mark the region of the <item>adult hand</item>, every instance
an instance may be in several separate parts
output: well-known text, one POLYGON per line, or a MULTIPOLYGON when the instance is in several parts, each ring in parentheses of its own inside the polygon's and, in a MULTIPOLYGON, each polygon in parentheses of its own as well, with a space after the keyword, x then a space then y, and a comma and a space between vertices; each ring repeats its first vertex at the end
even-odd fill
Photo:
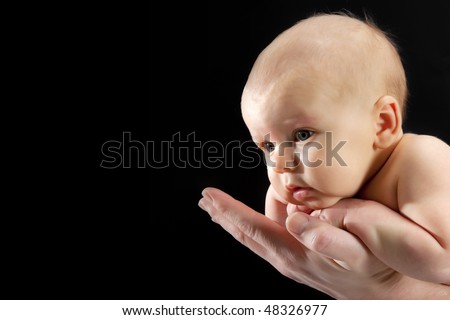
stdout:
MULTIPOLYGON (((320 210, 319 219, 327 222, 334 226, 347 231, 341 231, 348 235, 355 236, 363 242, 370 252, 386 265, 402 274, 425 281, 450 285, 450 258, 444 242, 440 245, 438 236, 433 235, 432 231, 428 230, 405 216, 376 201, 356 199, 342 199, 332 207, 320 210)), ((341 246, 346 249, 351 245, 349 241, 341 246)), ((299 240, 308 241, 303 235, 299 240)), ((445 226, 445 221, 441 221, 441 225, 445 226)), ((341 240, 346 238, 342 235, 341 240)), ((361 261, 366 260, 363 256, 361 261)))
POLYGON ((291 213, 283 225, 257 212, 223 192, 214 188, 207 188, 202 192, 203 197, 199 202, 199 206, 210 214, 213 221, 219 224, 239 241, 271 264, 282 274, 296 281, 321 291, 337 299, 450 299, 450 287, 421 281, 405 276, 386 266, 373 255, 362 243, 357 237, 327 221, 322 220, 317 216, 299 212, 291 213))

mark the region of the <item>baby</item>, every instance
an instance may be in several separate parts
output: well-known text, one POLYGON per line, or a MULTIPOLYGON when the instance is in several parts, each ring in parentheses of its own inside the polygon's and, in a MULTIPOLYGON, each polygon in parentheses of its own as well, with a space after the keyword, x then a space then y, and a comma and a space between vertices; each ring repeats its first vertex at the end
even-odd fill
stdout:
MULTIPOLYGON (((383 205, 379 209, 389 211, 388 218, 370 220, 363 210, 342 221, 342 227, 355 235, 382 261, 393 269, 411 277, 431 282, 450 284, 450 147, 436 137, 403 133, 402 128, 407 92, 405 74, 400 57, 393 43, 375 24, 340 14, 319 14, 303 20, 279 35, 258 57, 252 69, 242 95, 242 114, 253 140, 265 152, 270 184, 266 198, 266 215, 282 224, 290 212, 301 211, 320 217, 321 210, 335 205, 343 198, 356 198, 375 201, 383 205), (399 251, 406 252, 410 263, 398 258, 399 251)), ((337 210, 336 217, 329 216, 322 219, 339 219, 337 210)))

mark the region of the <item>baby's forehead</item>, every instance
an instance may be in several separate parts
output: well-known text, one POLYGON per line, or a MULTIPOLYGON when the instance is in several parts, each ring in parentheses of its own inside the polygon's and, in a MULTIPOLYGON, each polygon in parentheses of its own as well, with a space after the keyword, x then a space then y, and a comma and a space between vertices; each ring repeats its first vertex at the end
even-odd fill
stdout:
POLYGON ((330 112, 333 110, 342 110, 342 106, 349 105, 345 96, 340 95, 344 91, 338 89, 332 84, 323 80, 312 77, 303 79, 294 77, 286 78, 274 83, 268 87, 245 87, 241 103, 244 119, 256 119, 261 122, 278 122, 282 119, 284 121, 289 119, 304 118, 316 118, 322 116, 324 112, 330 112))
POLYGON ((328 104, 333 104, 346 99, 350 92, 354 92, 350 88, 347 80, 333 71, 323 67, 325 66, 308 63, 289 62, 285 60, 285 66, 275 63, 272 65, 267 65, 265 72, 255 72, 249 79, 243 91, 241 104, 243 108, 262 109, 268 108, 274 112, 279 112, 282 106, 289 106, 291 107, 295 105, 308 106, 319 103, 328 104))
POLYGON ((324 119, 330 119, 330 115, 349 114, 349 111, 354 117, 361 112, 356 112, 356 108, 370 112, 372 106, 375 101, 375 97, 368 95, 355 95, 345 82, 333 81, 325 74, 308 70, 294 70, 290 73, 286 73, 282 76, 263 85, 247 85, 243 91, 241 104, 244 120, 248 126, 262 132, 281 126, 289 127, 294 123, 299 126, 313 127, 323 123, 324 119))

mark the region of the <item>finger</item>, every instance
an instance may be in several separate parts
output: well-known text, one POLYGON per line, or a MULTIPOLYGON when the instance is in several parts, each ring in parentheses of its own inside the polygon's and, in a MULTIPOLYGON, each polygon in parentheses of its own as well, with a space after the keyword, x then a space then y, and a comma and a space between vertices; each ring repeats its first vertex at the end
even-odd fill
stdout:
POLYGON ((258 243, 239 229, 240 228, 227 219, 221 214, 220 210, 216 208, 213 204, 212 200, 208 195, 203 198, 199 200, 199 206, 210 214, 212 221, 218 224, 226 231, 234 237, 238 241, 263 258, 267 256, 267 251, 265 247, 258 243))
POLYGON ((370 252, 364 244, 357 237, 346 231, 336 227, 318 218, 302 213, 298 212, 290 215, 286 222, 287 230, 301 243, 306 247, 311 250, 326 256, 334 260, 343 267, 353 271, 370 272, 383 266, 370 252))
POLYGON ((273 264, 278 260, 274 255, 282 255, 285 250, 292 250, 301 251, 301 247, 298 243, 283 227, 247 206, 241 202, 236 200, 227 194, 218 189, 212 188, 206 188, 203 192, 203 199, 200 200, 199 204, 203 209, 209 213, 214 222, 218 223, 236 239, 261 257, 273 264))
POLYGON ((332 207, 327 208, 320 210, 317 216, 320 220, 325 221, 331 225, 336 227, 342 229, 346 230, 346 226, 344 222, 346 216, 350 210, 354 207, 353 200, 347 200, 344 202, 339 202, 332 207))
POLYGON ((287 214, 289 215, 295 212, 299 212, 297 211, 303 212, 309 214, 314 211, 306 206, 302 205, 297 205, 289 203, 287 206, 287 214))

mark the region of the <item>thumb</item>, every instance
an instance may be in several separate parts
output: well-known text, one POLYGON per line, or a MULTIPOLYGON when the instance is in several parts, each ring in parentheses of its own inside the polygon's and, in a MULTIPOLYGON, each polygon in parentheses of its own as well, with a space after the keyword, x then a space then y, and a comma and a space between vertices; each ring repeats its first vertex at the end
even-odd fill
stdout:
POLYGON ((330 258, 334 260, 343 267, 350 270, 358 271, 367 271, 367 268, 373 269, 369 265, 375 258, 360 240, 352 234, 344 230, 338 228, 318 218, 302 212, 297 212, 289 215, 286 221, 286 227, 290 234, 296 238, 299 242, 309 249, 330 258))

